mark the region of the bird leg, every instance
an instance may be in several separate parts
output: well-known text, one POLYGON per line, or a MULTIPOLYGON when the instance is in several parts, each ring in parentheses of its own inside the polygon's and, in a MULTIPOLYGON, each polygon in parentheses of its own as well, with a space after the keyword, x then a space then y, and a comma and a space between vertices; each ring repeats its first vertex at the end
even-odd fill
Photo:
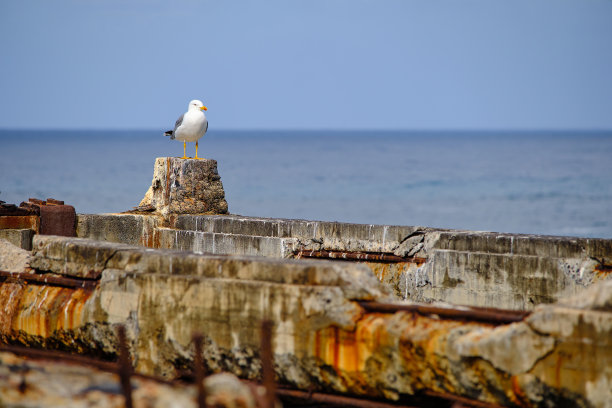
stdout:
POLYGON ((195 145, 196 151, 196 153, 194 159, 202 159, 198 157, 198 142, 197 140, 195 145))
POLYGON ((188 157, 186 155, 186 143, 184 140, 184 152, 183 157, 180 158, 182 159, 188 159, 188 157))

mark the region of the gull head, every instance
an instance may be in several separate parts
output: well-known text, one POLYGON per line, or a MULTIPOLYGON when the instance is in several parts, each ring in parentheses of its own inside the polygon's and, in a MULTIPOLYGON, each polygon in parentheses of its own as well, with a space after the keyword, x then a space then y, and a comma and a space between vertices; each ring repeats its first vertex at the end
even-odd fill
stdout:
POLYGON ((203 111, 207 111, 207 109, 200 100, 194 100, 190 101, 188 108, 190 110, 194 109, 198 109, 203 111))

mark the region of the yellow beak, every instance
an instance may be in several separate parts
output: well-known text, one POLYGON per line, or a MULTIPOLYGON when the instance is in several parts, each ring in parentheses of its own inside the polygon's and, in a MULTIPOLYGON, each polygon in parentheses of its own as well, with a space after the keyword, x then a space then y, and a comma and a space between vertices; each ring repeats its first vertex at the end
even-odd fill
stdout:
POLYGON ((200 110, 207 111, 207 107, 203 106, 199 108, 202 109, 200 110))

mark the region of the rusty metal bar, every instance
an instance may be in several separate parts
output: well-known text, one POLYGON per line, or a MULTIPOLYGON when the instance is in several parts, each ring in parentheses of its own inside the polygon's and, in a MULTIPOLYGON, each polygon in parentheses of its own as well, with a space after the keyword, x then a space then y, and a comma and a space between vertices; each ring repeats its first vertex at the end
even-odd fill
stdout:
POLYGON ((363 301, 358 303, 368 312, 389 313, 394 313, 400 311, 404 311, 418 313, 422 315, 437 315, 442 318, 458 320, 475 321, 496 324, 506 324, 521 321, 531 313, 527 311, 520 311, 489 308, 467 307, 460 307, 450 308, 419 304, 398 304, 363 301))
POLYGON ((276 393, 277 389, 275 381, 275 377, 272 346, 271 339, 272 341, 272 322, 269 320, 264 320, 261 324, 261 352, 262 374, 262 379, 263 385, 266 391, 264 408, 275 408, 276 393))
POLYGON ((16 282, 23 281, 30 283, 41 285, 59 286, 69 288, 77 288, 94 289, 98 284, 98 280, 50 275, 24 272, 14 273, 0 270, 0 279, 5 278, 3 279, 18 281, 16 282))
POLYGON ((4 351, 31 358, 53 360, 94 367, 103 371, 112 372, 117 372, 118 367, 117 363, 99 360, 55 350, 39 349, 35 349, 27 347, 4 344, 0 344, 0 351, 4 351))
POLYGON ((356 408, 416 408, 416 406, 400 404, 397 404, 361 398, 314 392, 309 392, 298 390, 282 388, 278 388, 277 393, 280 397, 291 398, 319 403, 335 405, 336 406, 356 408))
POLYGON ((432 391, 425 391, 423 394, 430 397, 453 401, 452 407, 494 408, 503 408, 499 406, 499 405, 471 399, 459 396, 453 394, 436 392, 432 391))
POLYGON ((119 368, 118 372, 120 379, 121 387, 125 400, 125 408, 133 408, 132 393, 131 380, 132 368, 130 360, 129 351, 127 343, 125 327, 120 325, 117 330, 119 345, 119 368))
POLYGON ((194 351, 195 352, 194 359, 194 373, 197 390, 197 399, 199 408, 206 408, 207 405, 206 400, 206 394, 203 382, 204 380, 204 367, 202 353, 202 349, 203 337, 201 333, 196 333, 193 335, 194 351))
MULTIPOLYGON (((69 363, 92 367, 106 372, 117 373, 120 367, 117 362, 106 361, 82 355, 68 353, 63 351, 46 349, 36 349, 22 346, 5 344, 0 343, 0 351, 4 351, 34 359, 38 359, 58 361, 64 363, 69 363)), ((159 377, 133 372, 132 371, 131 376, 145 379, 171 385, 176 383, 176 381, 172 381, 159 377)))
POLYGON ((419 257, 402 257, 387 253, 364 252, 346 251, 318 250, 299 250, 294 254, 298 258, 320 258, 340 260, 394 263, 424 263, 428 259, 419 257))
POLYGON ((51 198, 47 198, 46 202, 48 206, 49 205, 64 205, 64 201, 60 200, 58 200, 51 198))

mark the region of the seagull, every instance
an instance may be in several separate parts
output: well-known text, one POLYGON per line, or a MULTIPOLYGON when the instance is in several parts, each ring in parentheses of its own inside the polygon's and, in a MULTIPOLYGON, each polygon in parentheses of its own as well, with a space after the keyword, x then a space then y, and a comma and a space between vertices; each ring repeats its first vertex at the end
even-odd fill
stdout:
POLYGON ((182 159, 189 159, 186 155, 186 142, 195 142, 196 152, 195 159, 202 159, 198 157, 198 141, 206 132, 208 128, 208 121, 203 111, 207 111, 207 109, 200 100, 192 100, 189 103, 187 112, 182 115, 177 119, 173 130, 166 131, 163 135, 168 136, 172 139, 177 139, 183 141, 184 145, 184 154, 182 159))

